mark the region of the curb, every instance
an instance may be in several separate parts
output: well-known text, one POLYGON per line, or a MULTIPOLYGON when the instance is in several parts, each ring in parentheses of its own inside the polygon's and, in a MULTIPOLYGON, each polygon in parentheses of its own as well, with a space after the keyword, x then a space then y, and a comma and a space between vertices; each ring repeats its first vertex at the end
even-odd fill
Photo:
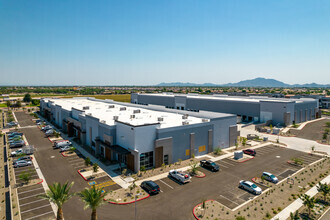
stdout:
POLYGON ((51 138, 47 137, 50 142, 53 143, 53 141, 49 139, 51 138))
POLYGON ((80 170, 77 170, 77 171, 85 181, 89 181, 81 174, 80 170))
POLYGON ((255 180, 255 177, 251 179, 252 181, 253 182, 257 184, 261 185, 267 188, 270 188, 270 186, 265 185, 261 183, 257 183, 255 180))
POLYGON ((206 177, 206 174, 202 172, 204 174, 199 176, 198 175, 192 176, 198 178, 202 178, 206 177))
MULTIPOLYGON (((193 213, 194 217, 198 220, 201 220, 196 216, 195 212, 195 209, 200 205, 203 203, 200 203, 196 205, 193 209, 193 213)), ((214 200, 207 200, 204 202, 212 201, 216 201, 214 200)))
POLYGON ((65 155, 64 156, 64 152, 61 152, 62 156, 65 157, 69 157, 65 155))
POLYGON ((43 183, 44 180, 42 178, 41 181, 36 184, 40 184, 43 183))
POLYGON ((111 202, 113 201, 108 201, 110 204, 121 205, 131 204, 145 199, 150 197, 149 193, 147 196, 139 199, 135 201, 136 200, 129 202, 121 203, 111 202))
POLYGON ((289 161, 286 162, 290 165, 291 165, 299 167, 303 167, 301 165, 295 164, 293 163, 295 162, 289 161))
POLYGON ((238 161, 238 163, 242 163, 253 159, 256 157, 253 156, 252 158, 248 158, 248 159, 242 161, 238 161))

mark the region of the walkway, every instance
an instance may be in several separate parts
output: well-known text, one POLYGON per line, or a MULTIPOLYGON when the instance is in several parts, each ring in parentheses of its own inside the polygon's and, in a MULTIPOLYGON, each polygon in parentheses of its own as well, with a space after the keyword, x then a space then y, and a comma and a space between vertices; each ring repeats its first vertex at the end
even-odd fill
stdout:
MULTIPOLYGON (((282 210, 282 211, 272 218, 272 220, 276 220, 277 219, 281 220, 285 220, 290 217, 290 213, 292 212, 293 213, 297 210, 302 206, 303 206, 303 201, 299 198, 298 198, 288 206, 282 210)), ((315 185, 314 187, 313 187, 304 194, 311 196, 312 197, 316 195, 318 193, 317 188, 315 185)), ((330 175, 327 176, 327 177, 322 180, 321 179, 321 183, 325 183, 329 184, 330 182, 330 175)))

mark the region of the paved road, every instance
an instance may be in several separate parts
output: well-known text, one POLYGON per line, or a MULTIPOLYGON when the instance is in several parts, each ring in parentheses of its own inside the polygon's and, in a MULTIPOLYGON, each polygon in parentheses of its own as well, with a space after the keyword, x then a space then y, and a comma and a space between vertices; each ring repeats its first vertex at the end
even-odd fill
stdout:
POLYGON ((321 220, 329 220, 330 218, 330 208, 329 208, 326 213, 326 214, 322 216, 323 217, 319 219, 321 220))

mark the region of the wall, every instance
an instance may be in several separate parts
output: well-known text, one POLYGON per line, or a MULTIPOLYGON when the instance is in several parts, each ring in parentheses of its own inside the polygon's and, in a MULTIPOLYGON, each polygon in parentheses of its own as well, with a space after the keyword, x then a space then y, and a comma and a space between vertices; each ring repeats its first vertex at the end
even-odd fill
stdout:
POLYGON ((164 96, 160 98, 159 96, 145 94, 143 95, 139 95, 138 93, 138 104, 148 104, 161 105, 169 107, 175 107, 175 100, 174 96, 167 96, 169 97, 164 96))
POLYGON ((87 115, 86 116, 86 145, 91 146, 94 150, 95 148, 94 146, 93 148, 91 144, 93 140, 95 143, 95 138, 98 137, 99 132, 98 131, 99 124, 99 120, 91 116, 87 115))
POLYGON ((319 103, 315 100, 316 101, 311 101, 301 102, 296 103, 294 107, 294 112, 297 114, 296 117, 297 118, 296 123, 298 123, 306 121, 306 118, 308 119, 307 120, 311 120, 315 118, 315 108, 317 108, 318 104, 319 103), (306 115, 306 109, 307 111, 307 117, 306 115))
POLYGON ((234 117, 227 118, 213 119, 211 119, 211 121, 214 125, 213 136, 213 149, 217 148, 218 147, 222 148, 226 148, 230 147, 230 131, 229 127, 233 125, 236 125, 236 117, 232 116, 234 117))
POLYGON ((131 128, 133 127, 128 125, 118 122, 116 124, 116 144, 117 144, 126 149, 130 149, 128 148, 135 150, 134 145, 135 147, 135 140, 134 133, 135 135, 134 129, 131 128))
MULTIPOLYGON (((292 122, 294 117, 293 115, 294 103, 286 102, 278 102, 264 101, 260 101, 261 106, 260 107, 261 114, 261 118, 263 118, 262 115, 267 114, 271 114, 272 117, 271 118, 273 124, 284 124, 284 113, 289 112, 291 113, 291 120, 292 122)), ((261 122, 265 122, 268 120, 264 119, 266 120, 262 120, 261 122)))

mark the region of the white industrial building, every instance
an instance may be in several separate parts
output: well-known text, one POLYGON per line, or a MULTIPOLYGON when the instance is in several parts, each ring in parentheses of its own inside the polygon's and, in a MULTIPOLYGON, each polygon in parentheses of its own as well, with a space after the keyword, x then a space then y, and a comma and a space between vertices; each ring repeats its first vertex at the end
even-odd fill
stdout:
POLYGON ((70 98, 72 99, 42 98, 40 104, 40 110, 43 115, 70 136, 75 137, 83 145, 92 149, 93 152, 107 160, 116 161, 126 164, 127 168, 135 171, 139 170, 143 165, 146 168, 159 167, 163 164, 169 164, 181 160, 189 159, 193 154, 196 156, 206 154, 213 151, 216 147, 225 148, 235 145, 238 134, 235 115, 202 111, 198 112, 181 111, 172 109, 168 109, 162 106, 144 106, 128 103, 122 103, 109 100, 100 100, 92 98, 70 98))

